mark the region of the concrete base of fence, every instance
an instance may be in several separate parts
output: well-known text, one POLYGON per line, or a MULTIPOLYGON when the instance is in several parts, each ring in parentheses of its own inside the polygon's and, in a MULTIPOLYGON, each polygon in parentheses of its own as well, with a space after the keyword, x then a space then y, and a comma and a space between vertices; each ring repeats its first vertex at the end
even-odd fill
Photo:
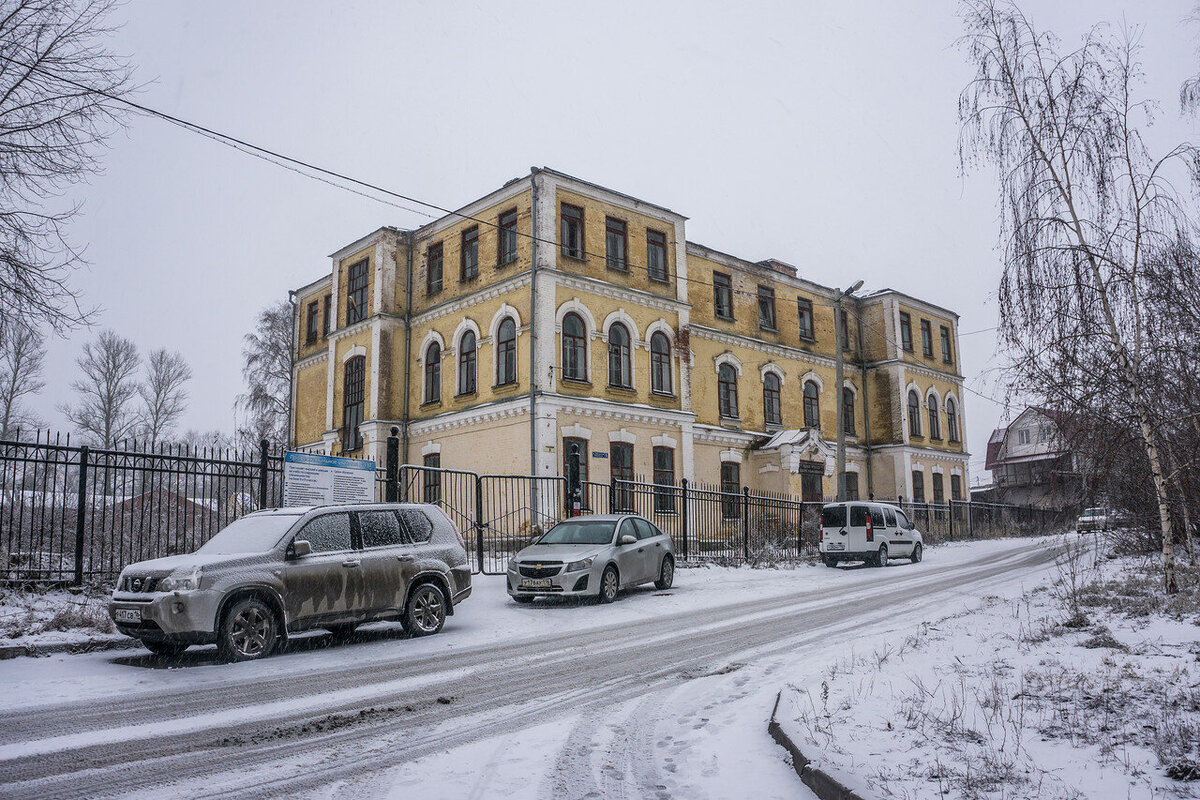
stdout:
POLYGON ((860 795, 852 791, 822 769, 815 767, 811 761, 807 759, 791 739, 783 730, 776 720, 776 716, 781 696, 781 691, 777 697, 767 729, 772 738, 790 754, 793 768, 803 783, 809 788, 822 800, 864 800, 860 795))
POLYGON ((36 657, 53 655, 62 653, 79 654, 98 651, 135 648, 141 646, 140 641, 132 639, 101 639, 66 643, 32 644, 0 646, 0 660, 6 660, 25 656, 36 657))

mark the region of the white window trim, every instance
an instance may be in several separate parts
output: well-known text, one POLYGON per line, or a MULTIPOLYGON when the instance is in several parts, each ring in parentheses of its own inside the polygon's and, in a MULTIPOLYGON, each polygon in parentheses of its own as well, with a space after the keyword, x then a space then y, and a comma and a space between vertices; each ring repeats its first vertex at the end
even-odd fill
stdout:
POLYGON ((800 381, 801 392, 803 392, 804 385, 809 381, 811 381, 817 385, 819 395, 823 395, 824 391, 824 384, 819 374, 811 370, 801 376, 800 381))
POLYGON ((721 366, 727 363, 734 367, 738 380, 742 377, 743 370, 741 361, 731 352, 727 351, 715 357, 714 361, 715 365, 715 372, 719 375, 721 366))
POLYGON ((442 448, 440 443, 432 441, 430 441, 421 448, 421 453, 422 457, 435 454, 440 456, 442 448))
POLYGON ((561 436, 565 438, 576 438, 586 440, 590 442, 592 431, 576 423, 571 425, 561 428, 561 436))
POLYGON ((776 364, 772 362, 768 362, 760 368, 760 379, 765 385, 765 378, 767 374, 773 374, 778 378, 781 392, 785 384, 785 374, 781 368, 776 364))
POLYGON ((608 437, 610 443, 615 442, 619 442, 626 443, 631 445, 636 443, 636 434, 630 432, 623 428, 618 430, 609 432, 608 437))
POLYGON ((359 356, 366 356, 367 352, 366 346, 361 345, 356 345, 348 350, 343 356, 342 363, 344 364, 352 358, 359 356))
POLYGON ((720 451, 720 459, 721 463, 728 462, 736 463, 740 465, 743 463, 743 456, 741 452, 732 449, 728 450, 720 451))

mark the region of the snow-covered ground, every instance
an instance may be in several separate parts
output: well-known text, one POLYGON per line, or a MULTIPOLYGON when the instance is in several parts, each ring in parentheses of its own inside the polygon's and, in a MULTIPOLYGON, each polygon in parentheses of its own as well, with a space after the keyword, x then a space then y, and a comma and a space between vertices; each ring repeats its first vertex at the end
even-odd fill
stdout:
POLYGON ((0 587, 0 647, 18 646, 33 647, 58 644, 79 644, 85 642, 115 642, 126 638, 116 633, 107 611, 108 591, 94 587, 88 587, 76 592, 63 590, 41 591, 0 587))

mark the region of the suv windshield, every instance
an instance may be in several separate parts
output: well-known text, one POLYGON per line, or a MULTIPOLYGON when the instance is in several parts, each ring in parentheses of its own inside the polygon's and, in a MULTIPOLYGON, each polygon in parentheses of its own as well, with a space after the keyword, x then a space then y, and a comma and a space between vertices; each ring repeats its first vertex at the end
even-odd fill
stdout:
POLYGON ((272 514, 268 515, 244 517, 235 521, 223 529, 195 552, 209 554, 230 554, 261 553, 271 550, 301 515, 295 514, 272 514))
POLYGON ((538 540, 536 544, 606 544, 611 543, 614 533, 615 521, 569 521, 558 524, 538 540))

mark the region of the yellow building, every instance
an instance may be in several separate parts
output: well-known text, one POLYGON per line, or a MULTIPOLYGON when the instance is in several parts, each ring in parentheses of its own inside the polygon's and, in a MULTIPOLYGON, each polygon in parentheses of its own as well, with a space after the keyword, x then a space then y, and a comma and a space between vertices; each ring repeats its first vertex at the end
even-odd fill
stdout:
POLYGON ((401 433, 403 462, 490 473, 559 475, 567 448, 579 444, 588 481, 628 477, 788 492, 811 500, 835 496, 836 429, 840 413, 845 429, 847 495, 936 501, 967 498, 968 474, 957 314, 896 290, 881 290, 845 299, 843 387, 836 387, 835 290, 799 276, 796 268, 778 260, 748 261, 686 240, 685 218, 673 211, 552 170, 538 169, 416 231, 382 228, 332 254, 330 273, 296 291, 296 360, 293 377, 292 446, 334 454, 356 454, 382 462, 386 438, 394 426, 401 433))

